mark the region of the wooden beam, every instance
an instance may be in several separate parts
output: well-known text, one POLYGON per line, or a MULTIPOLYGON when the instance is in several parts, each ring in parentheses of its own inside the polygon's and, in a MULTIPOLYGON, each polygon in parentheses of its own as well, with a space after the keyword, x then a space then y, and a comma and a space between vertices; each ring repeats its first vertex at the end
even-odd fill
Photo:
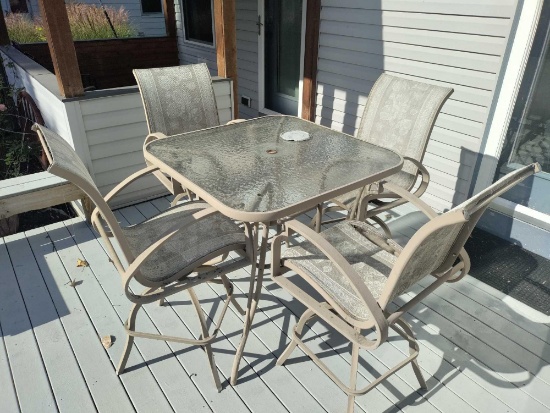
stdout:
POLYGON ((321 0, 307 0, 306 19, 305 47, 304 64, 303 94, 302 105, 302 118, 311 121, 315 121, 317 63, 318 57, 319 33, 320 18, 321 4, 321 0))
POLYGON ((165 21, 166 31, 168 37, 176 37, 177 34, 176 27, 175 9, 174 0, 163 0, 163 9, 165 21))
POLYGON ((233 79, 233 86, 234 108, 235 118, 238 118, 238 100, 237 56, 236 39, 236 13, 235 0, 214 0, 214 12, 216 41, 218 76, 233 79))
POLYGON ((40 11, 53 64, 61 95, 68 98, 84 95, 84 92, 79 67, 64 0, 38 0, 40 11))
POLYGON ((1 46, 10 45, 10 40, 5 20, 4 12, 3 12, 0 7, 0 44, 1 46))

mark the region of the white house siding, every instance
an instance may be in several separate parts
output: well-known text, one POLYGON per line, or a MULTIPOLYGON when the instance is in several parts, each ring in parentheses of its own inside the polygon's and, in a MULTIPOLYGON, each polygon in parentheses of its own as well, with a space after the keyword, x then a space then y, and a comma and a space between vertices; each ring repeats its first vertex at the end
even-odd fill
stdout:
MULTIPOLYGON (((147 135, 147 128, 145 116, 139 92, 137 90, 130 93, 113 96, 107 96, 77 101, 78 106, 75 110, 75 128, 81 127, 81 134, 85 136, 89 150, 94 179, 101 192, 105 194, 127 176, 145 166, 142 149, 144 140, 147 135)), ((150 176, 137 181, 115 201, 115 206, 120 206, 160 195, 167 192, 154 177, 150 176)), ((220 122, 225 123, 232 119, 232 105, 230 95, 230 82, 225 79, 214 79, 214 86, 220 122)))
POLYGON ((237 0, 236 5, 237 52, 238 59, 237 63, 238 75, 238 92, 239 96, 246 96, 251 98, 251 107, 249 107, 239 104, 239 116, 242 118, 252 118, 258 116, 258 28, 256 24, 258 17, 258 0, 237 0))
POLYGON ((424 199, 438 210, 444 210, 465 199, 469 191, 474 168, 491 105, 516 8, 516 0, 485 0, 460 2, 455 0, 412 1, 394 0, 322 0, 319 48, 316 122, 351 134, 355 133, 369 92, 375 80, 384 72, 453 87, 455 92, 444 106, 431 136, 424 162, 431 174, 432 180, 424 199))
MULTIPOLYGON (((258 0, 236 0, 236 9, 237 48, 238 64, 238 89, 239 101, 241 96, 251 97, 251 108, 239 104, 239 118, 245 118, 258 117, 258 60, 257 56, 258 50, 258 38, 256 22, 258 15, 258 0)), ((179 58, 181 64, 207 63, 212 75, 217 75, 217 61, 215 48, 184 41, 184 32, 182 10, 181 4, 183 0, 175 0, 179 58)))
MULTIPOLYGON (((142 13, 140 0, 102 0, 103 5, 118 8, 122 6, 128 11, 130 20, 140 35, 149 37, 160 36, 165 36, 166 34, 165 22, 163 13, 145 14, 142 13)), ((38 0, 27 0, 30 15, 39 15, 39 11, 38 0)), ((85 3, 94 5, 98 5, 101 3, 97 0, 78 0, 77 3, 85 3)), ((9 0, 1 0, 4 10, 9 10, 9 0)))

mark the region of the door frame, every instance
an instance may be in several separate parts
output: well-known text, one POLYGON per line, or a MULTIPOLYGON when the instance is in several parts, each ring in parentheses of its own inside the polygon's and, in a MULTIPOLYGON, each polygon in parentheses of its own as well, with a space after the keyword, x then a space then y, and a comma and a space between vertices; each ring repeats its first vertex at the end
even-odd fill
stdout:
MULTIPOLYGON (((489 127, 487 133, 487 137, 480 153, 481 159, 473 193, 477 194, 493 182, 497 166, 504 144, 514 108, 525 72, 526 67, 540 19, 544 0, 537 0, 524 2, 511 45, 508 59, 503 64, 504 73, 494 111, 490 114, 489 127)), ((506 200, 498 197, 491 205, 491 209, 546 230, 550 229, 550 216, 521 205, 506 200)))
MULTIPOLYGON (((264 66, 265 52, 265 0, 258 0, 258 19, 260 24, 258 28, 258 112, 269 115, 281 115, 278 112, 265 108, 265 70, 264 66)), ((305 42, 307 6, 308 0, 302 0, 302 16, 300 62, 300 72, 298 98, 298 110, 297 117, 302 117, 302 111, 303 94, 304 72, 305 42)))

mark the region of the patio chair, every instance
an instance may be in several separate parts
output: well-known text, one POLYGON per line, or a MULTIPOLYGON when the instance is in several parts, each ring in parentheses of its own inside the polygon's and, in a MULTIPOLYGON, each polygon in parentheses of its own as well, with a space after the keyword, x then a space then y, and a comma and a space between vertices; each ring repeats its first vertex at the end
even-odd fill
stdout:
POLYGON ((403 248, 378 229, 364 222, 351 220, 343 221, 320 233, 297 221, 287 222, 287 233, 276 236, 272 249, 272 275, 274 281, 307 307, 294 329, 290 343, 277 361, 277 365, 282 365, 298 345, 348 396, 348 412, 352 412, 355 396, 367 393, 383 380, 410 363, 422 389, 427 389, 417 361, 419 347, 409 326, 401 316, 443 283, 459 281, 469 270, 470 260, 463 247, 478 220, 492 200, 540 169, 539 164, 532 164, 510 173, 480 193, 442 215, 437 215, 428 205, 398 185, 388 182, 382 182, 384 189, 401 196, 424 212, 431 220, 416 232, 403 248), (301 338, 305 324, 318 317, 352 343, 352 354, 350 384, 344 384, 307 346, 301 338), (359 349, 375 350, 387 340, 389 327, 409 343, 409 356, 366 386, 360 389, 356 388, 359 349), (430 274, 435 278, 433 282, 392 313, 387 308, 394 298, 404 293, 413 285, 430 274), (323 298, 319 301, 291 278, 282 275, 290 270, 296 273, 317 293, 323 298), (281 256, 282 241, 291 241, 294 233, 304 238, 303 242, 287 248, 281 256), (376 336, 368 338, 363 334, 363 330, 374 330, 376 336))
MULTIPOLYGON (((373 86, 368 98, 357 134, 357 138, 395 151, 403 156, 404 162, 402 170, 386 180, 414 193, 418 197, 424 193, 429 183, 429 174, 422 162, 429 138, 436 119, 443 104, 452 93, 454 89, 406 79, 386 74, 382 74, 373 86), (421 183, 414 189, 419 177, 421 183)), ((314 218, 313 223, 319 233, 322 222, 322 216, 327 212, 338 210, 347 210, 349 219, 365 220, 371 218, 387 231, 387 227, 376 215, 407 202, 404 198, 386 188, 383 192, 379 192, 378 184, 361 190, 350 192, 331 200, 335 205, 321 208, 314 218), (369 203, 375 203, 374 208, 368 209, 369 203)), ((325 223, 335 222, 346 218, 338 218, 325 221, 325 223)))
POLYGON ((242 229, 204 202, 192 202, 173 207, 150 218, 139 224, 121 228, 107 203, 124 188, 139 178, 155 171, 155 167, 147 167, 135 173, 116 186, 106 197, 102 197, 83 163, 67 142, 46 127, 35 124, 33 128, 38 134, 49 162, 48 171, 71 182, 85 192, 95 206, 91 219, 94 228, 99 232, 111 259, 121 276, 124 293, 133 304, 125 326, 127 337, 125 348, 117 369, 117 375, 124 371, 135 337, 177 342, 202 346, 206 352, 216 387, 220 391, 221 385, 210 344, 216 337, 230 301, 240 313, 245 314, 233 297, 233 286, 225 274, 248 263, 248 258, 241 258, 217 266, 207 265, 210 260, 232 251, 246 257, 245 251, 252 251, 242 229), (162 304, 165 298, 181 291, 187 291, 198 316, 201 327, 199 339, 178 337, 135 331, 136 314, 143 305, 157 301, 162 304), (210 334, 194 287, 206 282, 222 283, 228 294, 220 311, 215 330, 210 334), (146 288, 142 294, 134 292, 140 285, 146 288), (117 249, 111 241, 111 236, 119 243, 117 249))
MULTIPOLYGON (((133 73, 137 81, 145 111, 149 134, 144 144, 163 137, 213 127, 220 125, 217 106, 209 70, 205 63, 192 65, 184 65, 171 67, 144 69, 134 69, 133 73)), ((186 196, 191 200, 191 193, 179 184, 159 171, 155 175, 168 190, 176 196, 173 202, 174 206, 181 197, 186 196)), ((232 120, 228 124, 242 121, 244 120, 232 120)))

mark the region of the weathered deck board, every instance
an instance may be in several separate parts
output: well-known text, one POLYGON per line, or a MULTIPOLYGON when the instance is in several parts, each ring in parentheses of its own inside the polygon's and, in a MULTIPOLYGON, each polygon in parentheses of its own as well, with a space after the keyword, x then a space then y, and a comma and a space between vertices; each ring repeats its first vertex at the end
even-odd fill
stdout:
MULTIPOLYGON (((266 277, 262 292, 262 298, 241 366, 241 374, 237 387, 227 385, 235 348, 240 338, 243 317, 230 306, 217 340, 213 346, 224 387, 221 393, 216 393, 203 351, 192 346, 137 339, 126 372, 117 378, 114 369, 126 340, 122 324, 131 306, 123 295, 119 275, 108 260, 103 244, 86 223, 78 218, 0 240, 0 333, 0 411, 69 411, 82 398, 77 410, 117 411, 160 412, 184 411, 203 412, 340 412, 345 405, 346 396, 297 348, 283 367, 275 367, 275 360, 283 351, 296 318, 303 310, 303 306, 266 277), (101 346, 100 337, 108 334, 117 339, 108 351, 101 346), (90 267, 76 268, 76 258, 86 259, 90 267), (66 284, 70 278, 81 282, 75 289, 66 284)), ((443 286, 405 316, 413 326, 421 347, 419 361, 430 388, 428 392, 418 392, 414 374, 406 368, 370 393, 356 398, 356 411, 413 412, 550 412, 549 370, 550 350, 550 327, 543 321, 534 321, 504 299, 502 294, 467 276, 462 282, 443 286)), ((166 306, 148 305, 138 319, 138 327, 146 331, 189 336, 199 331, 194 312, 186 294, 171 297, 166 306)), ((349 348, 323 324, 317 322, 306 331, 305 339, 344 380, 349 374, 349 348)), ((359 383, 364 384, 404 357, 407 350, 400 340, 391 340, 371 354, 363 351, 359 383)), ((119 210, 116 215, 123 224, 137 222, 170 206, 168 197, 119 210)), ((418 227, 419 215, 408 206, 391 214, 390 226, 405 241, 418 227)), ((211 322, 225 295, 224 287, 208 284, 197 289, 205 313, 211 322)), ((249 273, 244 269, 232 274, 238 301, 245 305, 249 273)), ((401 302, 419 291, 415 286, 410 293, 395 302, 401 302)), ((309 223, 310 217, 303 215, 300 220, 309 223)))
MULTIPOLYGON (((158 397, 162 399, 166 398, 171 410, 178 412, 186 411, 191 408, 195 411, 209 411, 207 404, 192 384, 187 373, 174 357, 168 346, 163 341, 143 340, 135 340, 139 341, 131 353, 126 372, 120 376, 123 380, 135 373, 150 370, 153 380, 152 384, 159 390, 158 397), (176 383, 184 384, 179 388, 176 383)), ((96 282, 103 290, 105 295, 115 308, 121 328, 117 334, 113 334, 119 340, 118 351, 112 353, 114 364, 118 363, 126 336, 121 323, 127 318, 130 308, 130 303, 123 295, 119 276, 114 266, 110 265, 105 269, 103 263, 105 256, 104 252, 87 226, 81 224, 72 226, 66 228, 77 241, 81 254, 89 262, 91 270, 96 278, 96 282)), ((155 327, 147 317, 138 318, 138 330, 157 333, 155 327)), ((147 397, 143 392, 143 384, 140 389, 139 381, 134 389, 129 390, 130 395, 136 396, 135 392, 139 392, 147 397)), ((154 401, 150 401, 148 407, 144 407, 144 412, 152 408, 154 401)))
MULTIPOLYGON (((123 296, 120 289, 117 300, 109 300, 105 293, 103 285, 99 283, 90 267, 76 267, 77 259, 84 258, 80 250, 63 223, 47 227, 48 233, 61 259, 71 278, 82 282, 76 289, 97 332, 96 338, 111 335, 118 338, 124 337, 123 319, 118 316, 117 311, 121 311, 121 306, 125 316, 129 308, 129 302, 123 296)), ((165 411, 173 411, 150 368, 142 368, 129 371, 121 377, 134 406, 138 412, 165 411)), ((107 350, 113 364, 117 363, 123 347, 122 340, 116 345, 107 350)), ((128 366, 143 364, 143 358, 137 350, 130 355, 128 366)), ((104 260, 105 270, 111 265, 105 255, 104 260)), ((83 224, 77 220, 73 220, 75 226, 83 224)), ((104 374, 114 374, 114 368, 104 374)), ((90 240, 82 239, 78 243, 88 242, 90 240)), ((107 281, 106 276, 103 282, 107 281)))
POLYGON ((0 241, 0 262, 10 265, 2 264, 3 268, 0 279, 0 323, 19 405, 22 412, 57 411, 57 408, 43 362, 25 306, 10 259, 6 245, 10 243, 9 238, 0 241))
MULTIPOLYGON (((461 283, 444 285, 423 301, 422 305, 429 309, 428 316, 437 317, 438 321, 447 321, 453 344, 467 350, 478 362, 489 370, 490 375, 506 380, 506 384, 498 383, 498 386, 512 386, 505 395, 501 395, 501 400, 507 400, 510 406, 528 405, 535 409, 550 408, 548 382, 549 367, 548 358, 549 347, 532 335, 529 341, 528 333, 506 318, 506 313, 522 325, 533 327, 534 323, 520 316, 510 308, 504 313, 499 313, 492 310, 493 305, 503 310, 505 306, 501 299, 503 294, 467 275, 461 283), (489 297, 485 296, 485 305, 480 304, 463 294, 453 295, 451 291, 465 288, 472 293, 470 285, 481 286, 486 292, 490 291, 489 297)), ((387 221, 392 232, 399 232, 406 240, 426 221, 411 205, 401 206, 387 221)), ((537 324, 536 331, 544 330, 544 324, 537 324)), ((420 290, 419 286, 414 286, 411 294, 420 290)), ((419 312, 417 307, 410 312, 415 315, 419 312)), ((429 281, 424 279, 419 285, 426 285, 429 281)), ((492 384, 486 383, 486 379, 482 379, 484 384, 492 384)))
POLYGON ((58 311, 55 307, 28 242, 26 234, 20 233, 9 237, 7 245, 11 260, 14 266, 16 277, 46 370, 59 412, 73 412, 77 410, 83 412, 92 412, 96 410, 74 355, 61 320, 68 319, 67 314, 71 311, 65 307, 58 311))
MULTIPOLYGON (((4 333, 0 325, 0 334, 2 338, 0 341, 0 389, 2 389, 2 397, 0 397, 0 411, 13 412, 20 412, 19 406, 16 395, 10 364, 6 350, 6 347, 4 343, 4 333)), ((0 241, 0 262, 7 262, 6 251, 5 247, 2 241, 0 241)), ((0 291, 5 288, 5 284, 0 277, 0 291)), ((0 303, 4 302, 0 292, 0 303)), ((0 304, 0 313, 2 312, 3 305, 0 304)), ((5 272, 8 274, 9 270, 5 272)))
MULTIPOLYGON (((107 411, 117 405, 117 412, 129 412, 134 411, 132 404, 120 380, 114 375, 105 373, 112 370, 113 366, 100 342, 98 333, 90 322, 85 308, 81 301, 77 290, 69 285, 69 276, 44 227, 26 233, 27 238, 58 313, 69 311, 60 318, 84 379, 98 411, 107 411)), ((75 393, 75 397, 79 396, 75 393)))

